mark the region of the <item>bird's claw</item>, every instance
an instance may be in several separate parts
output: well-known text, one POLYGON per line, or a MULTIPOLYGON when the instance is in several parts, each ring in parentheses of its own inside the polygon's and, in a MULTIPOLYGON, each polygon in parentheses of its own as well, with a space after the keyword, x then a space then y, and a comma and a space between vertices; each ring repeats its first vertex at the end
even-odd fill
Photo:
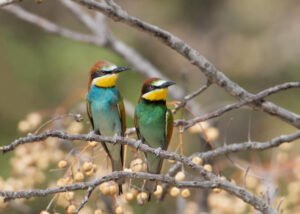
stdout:
POLYGON ((114 135, 113 138, 113 145, 114 145, 118 142, 117 135, 114 135))
POLYGON ((156 148, 154 152, 156 156, 157 158, 159 156, 162 149, 159 147, 157 149, 156 148))
POLYGON ((97 132, 93 130, 89 132, 87 136, 90 140, 91 137, 92 139, 93 137, 96 133, 97 132))
POLYGON ((136 150, 138 150, 140 146, 140 144, 143 142, 139 141, 137 143, 136 150))

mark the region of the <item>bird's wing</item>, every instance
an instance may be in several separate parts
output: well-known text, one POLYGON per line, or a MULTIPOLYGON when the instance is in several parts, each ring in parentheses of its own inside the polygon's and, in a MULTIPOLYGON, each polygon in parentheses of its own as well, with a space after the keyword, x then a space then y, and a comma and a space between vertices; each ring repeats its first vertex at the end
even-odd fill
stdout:
POLYGON ((123 99, 120 94, 119 92, 119 97, 118 101, 119 100, 117 105, 120 117, 122 129, 122 136, 124 136, 126 129, 126 115, 125 108, 124 104, 123 99))
POLYGON ((91 105, 89 101, 88 100, 87 98, 86 100, 86 105, 87 113, 93 128, 94 130, 94 124, 91 111, 90 105, 91 105))
POLYGON ((138 139, 142 139, 142 135, 141 137, 138 124, 137 118, 138 119, 135 111, 134 118, 134 123, 136 131, 136 132, 138 139))
POLYGON ((166 133, 166 138, 167 142, 166 145, 166 149, 167 149, 171 139, 173 130, 173 115, 170 109, 167 109, 166 114, 166 125, 165 129, 166 133))

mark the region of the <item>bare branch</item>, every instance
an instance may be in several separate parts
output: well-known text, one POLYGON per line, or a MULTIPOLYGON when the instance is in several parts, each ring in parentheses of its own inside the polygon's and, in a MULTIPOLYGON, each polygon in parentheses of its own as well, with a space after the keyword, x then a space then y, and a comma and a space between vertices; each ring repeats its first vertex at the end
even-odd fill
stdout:
MULTIPOLYGON (((115 21, 122 22, 126 24, 149 34, 157 38, 165 44, 176 51, 190 61, 194 65, 198 67, 206 76, 211 82, 215 83, 226 90, 229 94, 235 97, 240 100, 251 99, 253 95, 237 84, 231 80, 224 74, 220 71, 209 61, 205 57, 201 55, 194 49, 187 44, 182 40, 170 33, 146 22, 144 22, 137 18, 130 15, 119 7, 117 10, 113 7, 106 5, 106 4, 97 2, 93 0, 71 0, 83 5, 101 12, 115 21)), ((249 103, 249 105, 256 107, 269 114, 277 117, 300 129, 300 116, 281 107, 276 105, 271 102, 259 102, 249 103)))
POLYGON ((0 0, 0 8, 1 8, 14 3, 20 2, 23 0, 0 0))
POLYGON ((86 182, 81 182, 67 185, 58 187, 52 187, 45 190, 38 189, 32 190, 16 191, 18 192, 10 191, 0 191, 0 196, 4 197, 5 201, 20 198, 43 197, 53 194, 57 193, 95 188, 102 183, 113 180, 117 180, 122 178, 133 179, 147 179, 156 180, 162 182, 166 182, 170 184, 181 188, 185 187, 196 188, 212 188, 220 186, 217 182, 205 181, 176 181, 173 177, 158 174, 154 174, 141 172, 135 172, 115 171, 110 174, 95 180, 86 182))
MULTIPOLYGON (((221 179, 214 174, 207 171, 201 166, 197 165, 192 162, 190 158, 175 153, 162 150, 157 154, 157 149, 152 148, 138 140, 128 138, 118 137, 106 137, 97 135, 89 134, 69 134, 62 131, 47 131, 42 134, 36 136, 31 134, 27 137, 22 138, 18 139, 9 145, 1 148, 4 152, 12 150, 19 145, 32 142, 36 142, 44 140, 49 137, 55 137, 72 141, 77 140, 92 141, 112 143, 120 143, 124 145, 128 145, 138 149, 145 152, 149 152, 157 155, 162 158, 167 159, 171 159, 176 160, 181 162, 187 166, 194 169, 198 171, 203 178, 210 181, 217 182, 220 188, 225 190, 230 193, 240 198, 254 207, 264 213, 274 213, 272 209, 264 203, 261 199, 244 189, 236 186, 227 181, 221 179)), ((296 139, 300 138, 300 131, 291 134, 275 138, 271 141, 262 143, 254 142, 249 142, 241 144, 233 144, 225 147, 199 154, 202 158, 211 158, 228 153, 233 152, 248 150, 261 150, 274 147, 279 145, 284 142, 290 142, 296 139)))
POLYGON ((84 198, 81 202, 77 209, 76 208, 76 212, 74 213, 78 213, 84 206, 88 201, 92 193, 95 188, 95 186, 89 186, 87 192, 87 193, 84 198))
POLYGON ((102 41, 97 38, 93 36, 69 30, 65 28, 63 28, 44 18, 29 12, 25 10, 18 6, 12 5, 10 7, 6 7, 3 9, 15 15, 19 18, 36 25, 41 28, 47 32, 51 33, 71 39, 82 42, 84 42, 101 46, 103 45, 102 41))
POLYGON ((179 110, 180 108, 184 107, 189 100, 191 100, 206 90, 211 84, 210 80, 209 82, 208 80, 207 83, 194 92, 190 94, 185 96, 181 102, 176 106, 174 110, 175 112, 179 110))
POLYGON ((240 108, 241 107, 250 103, 262 101, 260 102, 267 102, 262 100, 264 98, 270 95, 281 91, 284 90, 292 88, 300 88, 300 82, 287 82, 267 89, 251 97, 234 104, 227 105, 211 113, 206 114, 202 116, 197 117, 187 121, 183 120, 177 120, 175 124, 176 126, 179 125, 185 125, 182 131, 184 131, 195 124, 202 121, 208 120, 213 118, 218 117, 227 112, 231 110, 240 108))

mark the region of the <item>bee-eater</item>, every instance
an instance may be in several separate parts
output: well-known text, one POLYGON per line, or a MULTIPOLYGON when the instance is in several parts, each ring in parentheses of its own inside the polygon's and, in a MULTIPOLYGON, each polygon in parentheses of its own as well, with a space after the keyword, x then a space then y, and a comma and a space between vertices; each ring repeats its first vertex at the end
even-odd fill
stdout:
MULTIPOLYGON (((142 87, 141 94, 138 104, 135 110, 135 125, 138 138, 142 140, 142 142, 154 148, 166 150, 170 141, 172 135, 173 127, 173 119, 172 112, 167 108, 166 103, 166 99, 167 95, 168 87, 176 83, 175 82, 163 80, 158 78, 150 78, 144 82, 142 87)), ((156 154, 146 153, 147 164, 147 168, 148 172, 158 174, 160 173, 162 167, 163 159, 159 158, 156 154)), ((156 186, 156 182, 154 181, 147 180, 144 186, 145 190, 149 192, 149 196, 148 201, 151 197, 151 193, 155 191, 156 186)))
MULTIPOLYGON (((98 61, 92 68, 90 71, 89 78, 88 93, 86 97, 87 108, 87 112, 93 127, 93 131, 97 134, 100 134, 106 136, 124 136, 126 128, 125 110, 123 100, 115 86, 119 73, 129 69, 128 67, 119 67, 107 61, 98 61)), ((123 146, 119 144, 102 143, 105 150, 111 161, 112 171, 122 171, 123 167, 123 146)), ((119 188, 119 193, 123 192, 120 183, 119 188)))

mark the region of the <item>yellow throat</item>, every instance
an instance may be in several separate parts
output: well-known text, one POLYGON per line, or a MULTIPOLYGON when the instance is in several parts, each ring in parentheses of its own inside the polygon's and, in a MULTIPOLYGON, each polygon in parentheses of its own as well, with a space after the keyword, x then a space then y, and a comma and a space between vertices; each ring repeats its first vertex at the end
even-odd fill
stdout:
POLYGON ((159 89, 151 91, 141 96, 145 99, 151 101, 153 101, 166 100, 168 89, 166 88, 162 88, 164 89, 159 89))
POLYGON ((114 87, 116 83, 117 77, 118 79, 118 74, 109 74, 111 75, 107 75, 100 77, 99 77, 93 80, 92 84, 97 86, 98 87, 106 88, 109 87, 114 87))

